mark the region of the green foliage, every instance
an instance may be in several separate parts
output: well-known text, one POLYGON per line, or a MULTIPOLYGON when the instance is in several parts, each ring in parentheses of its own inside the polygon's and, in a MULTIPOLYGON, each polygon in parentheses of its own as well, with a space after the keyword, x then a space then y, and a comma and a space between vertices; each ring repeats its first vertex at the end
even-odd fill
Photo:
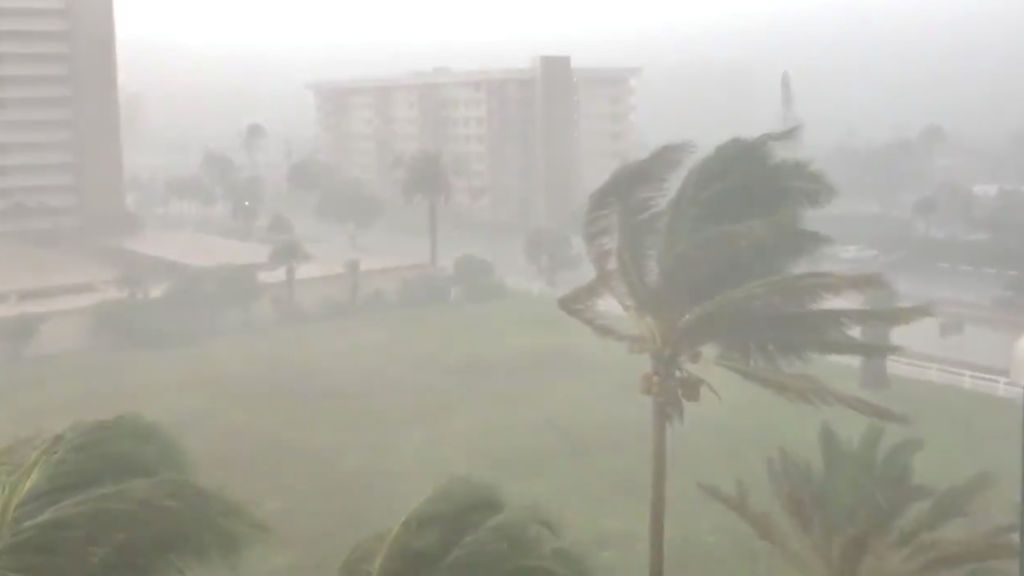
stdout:
POLYGON ((829 242, 826 237, 804 226, 804 212, 826 205, 836 194, 826 177, 804 162, 776 157, 772 147, 797 135, 796 129, 749 139, 734 139, 720 146, 688 172, 673 194, 669 185, 692 152, 690 144, 672 144, 620 169, 590 197, 583 236, 596 277, 560 299, 561 308, 602 336, 628 343, 633 349, 649 353, 658 363, 656 394, 678 414, 684 402, 698 401, 706 380, 699 372, 710 357, 727 359, 734 372, 789 399, 817 405, 839 405, 874 417, 900 420, 894 413, 861 398, 840 399, 815 381, 790 372, 789 367, 819 353, 876 357, 891 352, 893 347, 861 341, 853 332, 864 324, 892 326, 910 322, 928 314, 926 308, 890 308, 875 310, 824 305, 843 296, 857 296, 887 286, 881 276, 791 272, 794 266, 829 242), (604 297, 610 297, 625 311, 629 326, 604 313, 598 305, 604 297))
POLYGON ((762 541, 773 547, 792 567, 809 576, 904 576, 934 574, 972 574, 972 570, 1017 559, 1016 525, 980 529, 969 521, 972 507, 992 488, 992 476, 980 473, 960 483, 939 490, 918 483, 914 476, 914 460, 925 444, 920 439, 905 439, 883 448, 883 428, 870 425, 856 442, 845 441, 826 424, 819 435, 820 463, 819 468, 784 449, 767 461, 767 474, 771 491, 783 515, 781 520, 752 507, 746 487, 739 480, 732 493, 710 485, 701 485, 702 490, 748 525, 762 541))
POLYGON ((483 574, 554 576, 587 576, 591 570, 581 556, 566 546, 557 527, 540 513, 532 510, 510 508, 494 487, 467 479, 455 479, 442 485, 417 506, 392 530, 371 536, 354 547, 339 569, 339 576, 410 576, 424 574, 439 576, 473 576, 483 574))
POLYGON ((540 228, 531 232, 525 240, 524 253, 527 260, 537 271, 550 287, 557 285, 559 275, 575 269, 582 264, 582 258, 576 252, 570 235, 559 230, 548 228, 540 228))
POLYGON ((193 564, 235 560, 251 540, 265 530, 262 524, 240 504, 198 485, 191 477, 186 456, 180 446, 159 427, 138 417, 126 417, 75 425, 50 438, 12 445, 0 450, 0 572, 7 574, 45 574, 51 576, 147 576, 179 572, 193 564))
POLYGON ((457 258, 453 265, 452 276, 452 283, 461 298, 468 301, 476 302, 490 300, 504 296, 508 291, 498 276, 494 264, 490 261, 474 255, 467 254, 457 258))

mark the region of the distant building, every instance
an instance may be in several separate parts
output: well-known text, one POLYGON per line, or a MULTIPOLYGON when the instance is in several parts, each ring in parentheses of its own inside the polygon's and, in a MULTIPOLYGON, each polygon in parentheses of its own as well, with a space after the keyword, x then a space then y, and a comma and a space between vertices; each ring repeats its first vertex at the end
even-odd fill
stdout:
POLYGON ((112 0, 0 0, 0 232, 47 231, 91 225, 102 228, 124 215, 115 33, 112 0))
POLYGON ((562 221, 581 207, 587 191, 600 184, 613 170, 630 157, 632 144, 633 82, 639 71, 631 68, 576 68, 569 57, 547 56, 540 58, 529 68, 476 71, 453 71, 445 69, 384 79, 323 82, 314 84, 322 143, 327 155, 348 173, 381 190, 396 190, 401 184, 403 160, 421 151, 442 152, 452 178, 456 204, 480 215, 499 220, 531 223, 562 221))

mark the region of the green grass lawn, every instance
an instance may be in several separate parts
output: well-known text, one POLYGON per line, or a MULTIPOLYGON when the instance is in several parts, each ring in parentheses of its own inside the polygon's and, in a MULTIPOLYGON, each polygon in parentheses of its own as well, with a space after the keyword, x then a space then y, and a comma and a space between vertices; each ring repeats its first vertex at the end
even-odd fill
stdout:
MULTIPOLYGON (((94 352, 29 362, 0 372, 0 440, 57 429, 74 420, 136 411, 166 424, 189 445, 206 480, 248 501, 274 526, 273 557, 245 569, 246 574, 332 575, 349 546, 360 536, 392 524, 431 487, 451 475, 466 474, 501 483, 513 497, 548 508, 609 575, 643 573, 648 479, 648 405, 638 393, 643 360, 598 340, 558 313, 550 302, 518 299, 486 306, 405 311, 226 338, 192 348, 164 351, 94 352)), ((865 421, 856 416, 789 405, 730 377, 722 377, 718 387, 725 400, 710 399, 689 411, 685 427, 672 436, 669 574, 740 575, 781 574, 771 552, 755 542, 744 527, 698 494, 696 481, 730 482, 741 475, 759 488, 763 483, 763 459, 781 445, 814 451, 818 427, 825 417, 846 433, 858 433, 865 421)), ((950 482, 985 468, 998 474, 1000 487, 983 512, 1007 521, 1014 517, 1020 465, 1018 404, 952 389, 903 381, 879 399, 914 416, 913 433, 929 441, 918 474, 929 482, 950 482)), ((837 383, 852 381, 854 372, 827 364, 837 383)))

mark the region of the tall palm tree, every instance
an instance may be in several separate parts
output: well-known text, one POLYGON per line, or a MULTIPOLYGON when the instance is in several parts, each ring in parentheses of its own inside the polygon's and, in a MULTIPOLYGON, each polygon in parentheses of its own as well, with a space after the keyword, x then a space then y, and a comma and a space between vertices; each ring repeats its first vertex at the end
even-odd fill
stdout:
POLYGON ((560 298, 560 307, 599 335, 625 343, 631 350, 649 355, 650 371, 643 377, 643 391, 651 397, 653 430, 652 487, 649 531, 651 576, 663 576, 667 432, 670 421, 682 422, 685 404, 698 402, 718 366, 793 401, 818 406, 838 405, 879 419, 902 420, 900 413, 829 387, 812 376, 791 372, 793 364, 816 354, 884 355, 892 351, 890 346, 864 343, 849 332, 865 322, 896 324, 912 321, 927 313, 923 308, 864 310, 833 303, 836 298, 883 287, 886 282, 877 275, 843 275, 820 272, 790 273, 791 266, 826 243, 827 238, 802 226, 803 212, 828 203, 836 193, 825 177, 802 161, 777 158, 772 144, 795 137, 797 130, 726 142, 687 173, 673 194, 668 184, 694 150, 689 143, 672 144, 618 170, 589 198, 583 235, 595 276, 591 281, 560 298), (626 314, 610 316, 601 305, 608 296, 626 314))
POLYGON ((310 254, 298 239, 291 237, 276 244, 272 247, 268 257, 268 263, 274 268, 285 268, 287 296, 289 305, 295 305, 295 284, 297 267, 310 259, 310 254))
POLYGON ((783 514, 781 523, 770 514, 752 507, 746 485, 739 480, 733 493, 710 485, 701 485, 702 490, 748 525, 761 540, 774 548, 789 565, 806 576, 907 576, 931 574, 973 574, 971 570, 992 564, 1009 563, 1017 558, 1016 525, 1010 525, 979 529, 967 525, 973 505, 992 488, 992 476, 982 473, 940 490, 919 484, 914 477, 914 460, 925 444, 919 439, 904 439, 883 449, 883 427, 870 425, 856 442, 845 441, 826 424, 819 435, 821 462, 819 468, 783 448, 767 462, 767 475, 772 493, 783 514))
POLYGON ((566 546, 557 527, 540 513, 532 510, 509 507, 494 487, 468 479, 455 479, 442 485, 417 506, 393 529, 372 536, 354 546, 340 567, 339 576, 418 576, 424 574, 439 576, 475 576, 480 574, 538 576, 588 576, 592 572, 583 558, 566 546))
POLYGON ((405 168, 405 174, 403 186, 403 195, 408 200, 423 199, 427 205, 427 212, 430 248, 430 263, 432 267, 437 267, 439 258, 438 249, 438 224, 439 208, 442 203, 447 201, 451 192, 451 184, 448 172, 441 154, 436 152, 421 152, 410 159, 405 168))
POLYGON ((75 425, 52 437, 36 442, 22 442, 0 449, 0 573, 11 575, 84 576, 153 576, 171 571, 181 572, 191 564, 236 559, 250 539, 264 531, 263 525, 238 503, 198 485, 190 476, 190 468, 184 450, 160 428, 138 417, 123 417, 75 425))

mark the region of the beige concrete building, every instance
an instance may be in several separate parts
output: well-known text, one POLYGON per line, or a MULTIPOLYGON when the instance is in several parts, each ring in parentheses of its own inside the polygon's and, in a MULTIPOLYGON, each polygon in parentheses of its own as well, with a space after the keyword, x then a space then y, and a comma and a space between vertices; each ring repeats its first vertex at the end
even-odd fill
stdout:
POLYGON ((518 69, 474 71, 439 70, 383 79, 322 82, 312 85, 317 104, 321 142, 326 155, 351 176, 360 178, 385 194, 400 189, 403 160, 423 150, 443 153, 453 183, 455 204, 480 216, 512 222, 556 222, 578 211, 587 193, 632 154, 633 82, 639 70, 624 68, 575 68, 568 57, 539 57, 532 66, 518 69))
POLYGON ((124 214, 115 35, 112 0, 0 0, 0 233, 55 230, 88 225, 104 228, 124 214))

